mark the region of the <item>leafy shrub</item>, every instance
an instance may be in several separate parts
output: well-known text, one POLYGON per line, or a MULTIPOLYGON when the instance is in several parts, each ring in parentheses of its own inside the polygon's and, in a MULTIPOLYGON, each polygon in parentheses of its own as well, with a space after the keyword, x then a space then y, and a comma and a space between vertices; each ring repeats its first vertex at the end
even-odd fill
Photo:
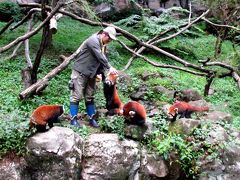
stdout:
POLYGON ((122 139, 124 136, 124 126, 125 128, 124 122, 124 118, 119 116, 113 116, 109 119, 103 118, 104 117, 99 118, 99 124, 101 128, 104 132, 113 133, 117 133, 120 139, 122 139))
POLYGON ((30 133, 32 132, 28 131, 28 123, 19 121, 17 120, 9 120, 8 118, 4 118, 6 119, 0 120, 0 159, 8 152, 12 152, 16 153, 20 155, 25 153, 26 149, 26 142, 27 138, 32 134, 30 133))
POLYGON ((80 127, 82 128, 78 128, 69 124, 70 123, 65 124, 67 123, 61 123, 62 128, 63 127, 66 127, 71 129, 76 133, 83 138, 87 138, 89 134, 90 133, 88 128, 85 126, 80 127))
POLYGON ((132 26, 137 25, 142 19, 143 18, 139 15, 134 15, 136 14, 132 15, 124 19, 122 19, 115 23, 117 25, 132 26))
POLYGON ((17 20, 19 20, 23 15, 20 8, 17 4, 18 3, 8 2, 4 2, 0 3, 0 21, 8 21, 12 19, 17 20))
POLYGON ((172 7, 174 8, 170 8, 165 11, 158 17, 152 16, 143 18, 143 22, 142 23, 144 32, 152 36, 157 35, 162 32, 173 28, 174 29, 178 29, 180 25, 184 24, 186 23, 188 19, 186 18, 182 18, 180 19, 173 16, 172 14, 175 10, 175 12, 185 13, 186 11, 186 10, 176 7, 172 7))

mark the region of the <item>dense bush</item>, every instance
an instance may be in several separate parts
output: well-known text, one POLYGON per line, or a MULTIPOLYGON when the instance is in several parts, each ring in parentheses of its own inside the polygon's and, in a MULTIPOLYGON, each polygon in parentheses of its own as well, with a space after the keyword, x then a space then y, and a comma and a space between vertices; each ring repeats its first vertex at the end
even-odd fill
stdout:
MULTIPOLYGON (((32 132, 28 131, 28 127, 26 122, 22 122, 16 119, 12 120, 7 116, 3 117, 5 118, 1 117, 0 128, 0 158, 1 160, 2 156, 9 152, 13 152, 21 155, 25 153, 26 142, 27 138, 32 134, 30 133, 32 132)), ((17 113, 16 116, 15 118, 17 118, 17 113)))
POLYGON ((1 3, 0 4, 0 21, 4 21, 7 22, 11 20, 11 19, 18 20, 23 16, 23 15, 20 8, 16 3, 10 2, 3 2, 1 3))

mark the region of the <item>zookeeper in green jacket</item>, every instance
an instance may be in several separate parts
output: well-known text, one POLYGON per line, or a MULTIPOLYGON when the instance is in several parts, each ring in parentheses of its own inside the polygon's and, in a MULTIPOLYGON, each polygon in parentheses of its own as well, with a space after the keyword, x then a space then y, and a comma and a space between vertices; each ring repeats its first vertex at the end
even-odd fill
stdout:
POLYGON ((80 52, 74 60, 74 62, 69 87, 71 91, 70 100, 70 110, 71 120, 70 124, 76 127, 81 127, 77 120, 77 115, 79 106, 79 102, 84 99, 86 106, 86 110, 89 120, 90 125, 95 128, 98 128, 99 126, 96 120, 93 118, 96 112, 94 102, 94 96, 96 85, 96 75, 100 72, 107 71, 118 74, 117 70, 110 65, 106 56, 106 45, 112 41, 112 40, 116 40, 116 31, 114 27, 109 26, 95 34, 89 37, 83 44, 80 52))

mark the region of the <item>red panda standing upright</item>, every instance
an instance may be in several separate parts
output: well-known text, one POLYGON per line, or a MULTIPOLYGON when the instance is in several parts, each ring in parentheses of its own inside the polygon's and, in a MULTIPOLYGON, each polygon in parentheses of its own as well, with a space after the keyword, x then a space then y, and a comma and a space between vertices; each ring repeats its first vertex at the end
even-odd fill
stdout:
POLYGON ((129 101, 131 102, 126 103, 123 107, 122 113, 123 115, 126 119, 126 123, 131 124, 135 124, 141 126, 143 126, 145 124, 146 120, 146 111, 143 105, 138 102, 134 101, 129 101))
POLYGON ((169 118, 171 121, 175 121, 177 117, 178 114, 180 114, 180 117, 178 118, 191 118, 191 114, 194 112, 198 112, 209 111, 209 107, 206 106, 200 107, 193 106, 186 102, 182 101, 178 101, 176 102, 171 106, 170 107, 168 110, 168 114, 169 118))
POLYGON ((108 74, 104 82, 104 95, 106 99, 106 109, 108 110, 107 114, 110 115, 119 114, 123 107, 123 103, 121 101, 117 92, 116 83, 118 76, 117 74, 113 73, 108 73, 108 74))
POLYGON ((42 132, 46 131, 46 125, 48 124, 49 127, 52 128, 54 123, 58 122, 58 117, 62 115, 64 113, 64 109, 63 105, 42 105, 35 109, 30 117, 30 120, 29 129, 31 129, 35 126, 38 132, 42 132))

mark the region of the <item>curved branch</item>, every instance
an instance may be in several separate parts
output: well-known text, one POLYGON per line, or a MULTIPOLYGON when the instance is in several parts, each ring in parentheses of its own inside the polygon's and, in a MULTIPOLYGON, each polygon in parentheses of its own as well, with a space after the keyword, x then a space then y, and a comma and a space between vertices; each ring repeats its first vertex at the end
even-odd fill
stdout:
POLYGON ((224 27, 233 29, 237 31, 240 31, 240 29, 236 27, 227 25, 223 25, 214 23, 204 17, 202 19, 208 23, 215 26, 220 27, 224 27))
POLYGON ((156 44, 170 39, 175 37, 183 32, 193 25, 195 23, 205 16, 210 10, 209 9, 200 16, 194 20, 185 27, 181 29, 181 30, 176 33, 164 38, 158 40, 153 44, 156 44))
POLYGON ((221 66, 219 67, 225 68, 231 71, 235 71, 235 69, 231 66, 227 64, 220 62, 208 62, 204 63, 204 66, 221 66))
MULTIPOLYGON (((158 35, 148 41, 147 43, 154 45, 157 39, 159 39, 159 37, 175 29, 176 28, 171 28, 167 30, 162 32, 158 35)), ((122 71, 124 71, 128 69, 135 57, 135 55, 133 55, 128 61, 128 63, 127 63, 122 71)), ((136 51, 134 51, 140 54, 147 48, 143 46, 141 47, 136 51)), ((189 24, 187 23, 180 25, 179 28, 183 27, 189 24)))
POLYGON ((12 18, 0 31, 0 35, 3 34, 14 21, 12 18))
POLYGON ((59 9, 64 5, 63 3, 59 3, 51 12, 47 18, 41 23, 39 25, 37 28, 24 35, 19 37, 7 45, 3 47, 0 48, 0 53, 7 51, 9 49, 20 42, 25 40, 36 34, 47 22, 51 19, 58 10, 59 9))
POLYGON ((41 8, 32 8, 24 18, 12 27, 11 26, 10 30, 14 30, 15 29, 25 22, 29 19, 31 18, 32 14, 36 13, 37 11, 40 12, 41 10, 41 8))
POLYGON ((177 66, 170 65, 160 64, 152 61, 145 57, 146 56, 140 55, 141 54, 135 52, 131 49, 125 44, 119 40, 117 41, 126 49, 135 55, 143 59, 150 64, 156 67, 166 68, 170 68, 179 70, 187 72, 195 75, 201 76, 205 76, 209 75, 206 73, 202 73, 194 71, 189 70, 189 69, 177 66))
POLYGON ((237 72, 232 72, 232 75, 233 79, 237 82, 239 89, 240 87, 240 78, 239 74, 235 73, 237 72))

